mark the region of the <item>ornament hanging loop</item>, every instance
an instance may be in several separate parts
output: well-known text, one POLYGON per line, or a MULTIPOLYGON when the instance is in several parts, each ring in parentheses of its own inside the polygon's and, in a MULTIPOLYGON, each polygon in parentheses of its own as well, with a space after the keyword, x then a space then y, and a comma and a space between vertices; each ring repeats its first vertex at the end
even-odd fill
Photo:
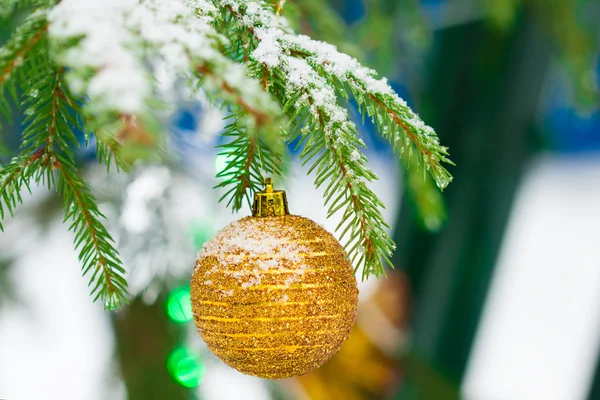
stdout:
POLYGON ((271 177, 268 177, 264 179, 265 189, 262 191, 255 193, 254 198, 253 210, 252 215, 255 217, 271 217, 289 215, 289 211, 288 206, 286 192, 282 190, 273 190, 273 181, 271 177))

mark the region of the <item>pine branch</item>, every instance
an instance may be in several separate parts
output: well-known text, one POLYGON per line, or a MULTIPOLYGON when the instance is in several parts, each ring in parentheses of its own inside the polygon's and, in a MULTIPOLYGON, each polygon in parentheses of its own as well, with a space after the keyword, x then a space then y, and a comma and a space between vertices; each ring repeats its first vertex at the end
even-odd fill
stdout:
POLYGON ((64 156, 55 155, 56 159, 52 166, 59 172, 57 188, 64 200, 65 216, 65 222, 69 219, 73 221, 70 228, 75 234, 75 247, 80 248, 79 259, 83 264, 83 275, 92 273, 88 284, 93 287, 91 295, 95 295, 94 300, 100 299, 108 310, 112 310, 127 302, 127 283, 124 277, 125 271, 114 247, 114 241, 101 222, 105 217, 97 208, 96 201, 86 183, 80 176, 73 162, 64 156))
MULTIPOLYGON (((445 188, 451 180, 451 176, 441 163, 449 163, 447 149, 440 145, 434 131, 421 120, 391 88, 385 79, 378 79, 375 71, 365 68, 355 59, 338 51, 334 46, 286 31, 281 18, 275 16, 271 7, 262 0, 245 2, 234 0, 214 0, 217 5, 236 16, 237 22, 251 30, 256 40, 256 47, 250 56, 254 61, 284 69, 289 69, 300 61, 304 61, 312 71, 316 72, 328 82, 334 82, 334 87, 338 95, 348 98, 350 92, 360 105, 360 112, 372 118, 382 136, 389 140, 395 150, 412 152, 414 148, 420 161, 429 171, 441 189, 445 188)), ((307 71, 293 71, 296 75, 307 71)))
MULTIPOLYGON (((252 136, 256 135, 276 152, 281 152, 284 146, 284 142, 281 137, 279 125, 283 122, 281 109, 259 85, 257 81, 244 79, 240 80, 231 79, 232 76, 246 76, 242 68, 223 56, 219 66, 205 64, 196 67, 196 70, 204 80, 209 79, 211 83, 210 87, 216 91, 219 98, 223 99, 225 104, 234 112, 238 110, 243 111, 231 120, 238 132, 244 132, 252 136)), ((206 92, 210 95, 216 96, 210 92, 206 92)))
MULTIPOLYGON (((384 11, 377 0, 367 0, 369 12, 361 23, 351 30, 355 31, 358 27, 358 31, 348 36, 348 28, 326 0, 298 0, 287 6, 285 14, 287 19, 300 17, 296 14, 300 11, 303 31, 310 31, 310 35, 335 45, 344 53, 351 55, 359 60, 363 59, 365 51, 373 53, 370 61, 380 65, 385 70, 389 70, 389 62, 377 62, 390 58, 384 54, 391 51, 389 47, 394 47, 390 36, 391 32, 390 27, 400 20, 404 23, 412 24, 410 28, 423 28, 417 11, 412 3, 401 6, 388 4, 384 11), (375 25, 381 26, 382 23, 386 26, 382 28, 386 33, 384 39, 390 42, 387 46, 383 43, 378 43, 376 52, 366 41, 360 49, 356 42, 357 38, 370 36, 369 31, 375 25)), ((406 171, 404 182, 406 191, 405 195, 412 205, 414 217, 425 229, 435 232, 441 229, 446 219, 446 210, 442 194, 431 177, 426 172, 426 168, 420 168, 418 157, 409 157, 415 151, 403 151, 400 156, 401 160, 400 164, 406 171)), ((298 24, 293 22, 296 27, 298 24)))
MULTIPOLYGON (((438 187, 443 190, 452 180, 452 176, 442 164, 454 165, 448 157, 448 149, 440 145, 439 140, 433 129, 425 125, 414 112, 391 96, 387 95, 370 94, 364 103, 359 103, 359 109, 363 115, 369 115, 382 136, 390 142, 394 151, 402 153, 408 151, 410 161, 413 152, 417 158, 416 168, 424 167, 434 179, 438 187)), ((364 94, 352 86, 362 84, 351 81, 351 89, 356 99, 360 99, 364 94)))
POLYGON ((332 45, 312 40, 306 37, 283 34, 281 38, 282 48, 287 49, 290 53, 307 61, 312 68, 329 81, 336 82, 334 87, 339 95, 349 100, 349 91, 359 105, 359 110, 363 116, 369 116, 381 135, 389 141, 395 152, 408 152, 410 156, 414 152, 418 159, 417 166, 423 166, 431 174, 439 188, 444 189, 453 179, 442 163, 453 165, 448 156, 448 149, 440 145, 439 140, 433 129, 425 124, 389 86, 386 79, 378 79, 376 72, 363 66, 355 59, 339 52, 332 45))
MULTIPOLYGON (((383 219, 381 212, 383 205, 366 184, 377 178, 366 165, 366 159, 359 150, 364 145, 359 138, 355 126, 350 120, 346 109, 339 105, 336 95, 337 85, 331 84, 340 80, 322 76, 320 69, 309 63, 297 48, 281 40, 286 35, 272 9, 263 2, 240 2, 227 0, 214 2, 224 11, 223 21, 231 16, 238 29, 247 31, 253 39, 248 44, 250 70, 266 69, 263 76, 268 82, 269 89, 280 102, 290 118, 290 134, 288 140, 293 142, 298 136, 304 148, 300 156, 304 163, 313 162, 309 172, 316 170, 316 187, 329 183, 325 192, 325 203, 329 208, 328 217, 339 211, 343 212, 342 220, 337 228, 341 233, 341 239, 349 237, 345 247, 356 268, 361 269, 364 277, 384 274, 382 259, 391 265, 390 256, 395 245, 385 230, 388 226, 383 219)), ((238 35, 236 42, 242 40, 238 35)))
MULTIPOLYGON (((282 175, 283 155, 285 155, 284 140, 280 134, 279 122, 269 115, 262 117, 255 116, 255 120, 261 124, 259 134, 253 133, 243 121, 245 114, 256 114, 256 110, 246 104, 241 96, 237 102, 238 112, 229 116, 230 124, 225 129, 221 136, 233 138, 230 142, 217 147, 225 150, 218 155, 226 155, 226 167, 217 173, 217 178, 223 180, 214 188, 229 188, 218 201, 228 198, 227 207, 231 206, 233 211, 238 211, 242 208, 244 200, 252 209, 253 194, 262 189, 264 181, 263 173, 267 175, 282 175)), ((232 46, 226 50, 231 55, 235 58, 243 57, 243 46, 232 46)), ((266 93, 268 81, 266 76, 261 76, 262 88, 254 89, 261 93, 266 93)), ((228 82, 222 82, 222 89, 231 93, 235 93, 235 89, 229 87, 228 82)), ((277 115, 280 116, 281 111, 277 107, 277 115)), ((263 74, 269 73, 266 69, 262 69, 263 74)), ((212 73, 204 71, 204 75, 212 73)))
POLYGON ((124 2, 98 5, 102 10, 99 17, 88 8, 79 8, 77 0, 65 0, 54 7, 49 16, 51 23, 50 32, 59 63, 69 69, 68 80, 76 84, 75 94, 85 94, 90 98, 86 108, 102 118, 129 115, 144 121, 151 120, 150 105, 157 97, 154 91, 151 65, 161 64, 174 80, 181 75, 190 77, 190 81, 210 94, 214 93, 228 106, 240 107, 246 111, 246 116, 238 120, 246 126, 248 132, 258 132, 267 142, 281 146, 277 128, 281 118, 281 111, 278 106, 253 78, 248 77, 243 67, 223 55, 221 50, 229 40, 210 24, 214 7, 205 1, 185 1, 183 6, 179 0, 145 0, 138 3, 124 2), (115 32, 108 37, 103 33, 108 27, 115 32), (89 43, 102 43, 101 51, 89 43), (103 24, 104 30, 94 29, 99 22, 103 24), (81 22, 93 18, 88 27, 81 22), (119 21, 129 21, 125 25, 119 21), (80 40, 83 35, 87 40, 80 40))
POLYGON ((366 160, 358 148, 365 146, 358 138, 354 125, 350 123, 332 122, 332 118, 325 109, 315 106, 315 102, 310 93, 307 89, 305 93, 311 106, 316 108, 317 118, 309 116, 308 129, 299 130, 300 142, 306 142, 300 157, 304 164, 316 159, 308 171, 317 170, 315 183, 317 187, 329 182, 324 194, 326 204, 329 208, 327 218, 343 209, 343 215, 335 231, 341 231, 340 240, 348 239, 344 247, 357 270, 362 270, 363 280, 372 274, 378 276, 385 274, 382 259, 391 265, 390 257, 395 245, 384 229, 389 228, 379 210, 385 207, 365 183, 376 179, 375 175, 365 164, 366 160))
MULTIPOLYGON (((96 139, 95 143, 96 159, 101 163, 105 165, 107 173, 110 172, 110 167, 114 164, 118 171, 129 171, 129 166, 122 156, 122 145, 116 137, 119 135, 105 133, 104 129, 98 128, 94 134, 88 131, 90 127, 99 125, 91 115, 86 115, 83 105, 86 105, 84 100, 78 101, 74 99, 69 89, 64 84, 62 76, 58 91, 55 94, 63 100, 71 111, 71 115, 75 118, 70 118, 71 127, 76 127, 85 134, 85 146, 89 146, 92 134, 96 139)), ((64 74, 64 68, 61 68, 60 75, 64 74)), ((119 124, 122 133, 124 128, 119 124)))
MULTIPOLYGON (((7 44, 0 49, 0 109, 7 115, 18 88, 24 94, 25 119, 21 153, 0 171, 0 217, 11 213, 21 200, 20 192, 32 182, 53 185, 64 198, 65 220, 70 219, 84 273, 91 276, 92 293, 110 308, 126 300, 124 271, 95 199, 75 165, 74 148, 81 146, 73 130, 85 131, 86 143, 94 134, 98 159, 109 168, 113 163, 120 169, 126 169, 128 157, 139 158, 140 146, 156 154, 163 142, 156 114, 162 104, 154 76, 160 68, 171 82, 186 76, 189 85, 201 90, 231 113, 224 136, 231 140, 221 147, 227 157, 227 166, 218 175, 230 206, 237 211, 262 184, 262 173, 282 174, 282 158, 286 155, 284 142, 298 140, 303 164, 310 163, 309 173, 315 171, 315 186, 326 185, 325 198, 329 216, 339 212, 343 215, 338 227, 351 259, 364 275, 381 275, 395 245, 388 236, 381 212, 383 205, 367 185, 377 178, 367 166, 360 149, 364 146, 341 98, 355 98, 364 117, 372 118, 380 132, 403 157, 415 156, 406 163, 423 165, 442 189, 451 179, 443 164, 450 163, 434 132, 372 71, 330 46, 293 33, 280 15, 284 1, 277 1, 273 7, 261 0, 143 0, 132 2, 95 2, 91 0, 27 0, 19 4, 37 5, 7 44)), ((0 0, 0 10, 15 9, 16 1, 0 0)))
MULTIPOLYGON (((80 124, 81 118, 76 102, 71 99, 68 90, 63 83, 63 68, 58 68, 47 78, 53 87, 52 91, 43 91, 51 94, 49 109, 49 119, 45 133, 32 123, 25 129, 24 137, 40 138, 46 135, 44 151, 52 168, 58 172, 57 190, 63 198, 65 213, 64 221, 73 220, 69 229, 75 233, 75 248, 80 248, 79 259, 82 263, 83 275, 92 274, 89 283, 92 287, 92 295, 95 295, 94 300, 100 299, 107 309, 114 309, 127 302, 127 283, 124 277, 125 272, 114 245, 114 241, 101 222, 105 218, 99 211, 96 200, 75 166, 72 156, 71 146, 78 144, 71 128, 80 124)), ((40 100, 32 105, 37 106, 46 99, 40 96, 40 100)), ((41 91, 46 82, 40 81, 41 88, 33 90, 41 91)))
POLYGON ((242 115, 239 113, 230 117, 231 121, 222 134, 224 137, 231 138, 229 142, 217 147, 225 150, 218 155, 226 155, 226 167, 217 174, 217 178, 222 180, 215 188, 228 188, 227 192, 219 200, 229 199, 226 206, 231 206, 234 211, 241 210, 245 198, 248 205, 252 208, 253 193, 262 190, 264 178, 262 174, 273 175, 282 175, 280 156, 272 151, 270 147, 259 136, 252 136, 238 130, 239 124, 235 121, 242 115))
POLYGON ((14 158, 11 162, 0 170, 0 231, 4 230, 2 222, 7 216, 7 211, 10 216, 14 216, 14 211, 17 205, 24 203, 21 194, 24 187, 30 192, 30 183, 32 180, 37 181, 41 179, 45 169, 41 159, 43 155, 43 151, 39 150, 28 156, 23 155, 14 158))
MULTIPOLYGON (((12 36, 0 49, 0 111, 10 120, 10 108, 9 97, 16 103, 17 99, 17 88, 23 80, 19 73, 23 68, 26 58, 35 48, 39 47, 47 28, 44 11, 40 10, 28 16, 20 27, 16 30, 12 36)), ((43 158, 44 152, 38 149, 25 151, 0 170, 0 229, 3 229, 1 222, 7 216, 5 210, 12 216, 17 205, 22 203, 21 191, 24 187, 30 192, 30 181, 41 181, 46 175, 46 168, 43 158)), ((13 11, 16 4, 9 2, 11 4, 5 4, 7 10, 13 11)))
POLYGON ((117 171, 129 171, 130 166, 124 159, 121 154, 122 150, 122 146, 120 142, 113 137, 104 135, 97 132, 95 135, 96 141, 95 145, 96 153, 96 159, 98 160, 106 166, 107 173, 110 172, 110 167, 114 164, 117 171))
POLYGON ((120 134, 112 135, 118 142, 111 141, 111 134, 102 128, 125 116, 144 124, 153 119, 148 110, 155 94, 150 77, 154 72, 151 65, 162 64, 169 73, 188 76, 190 86, 200 88, 212 99, 219 99, 218 103, 238 116, 232 120, 237 132, 244 132, 272 149, 273 153, 281 153, 285 142, 280 133, 280 125, 284 123, 280 107, 261 87, 256 79, 249 77, 245 68, 222 54, 230 41, 210 24, 217 11, 210 3, 203 1, 184 1, 186 7, 176 0, 145 0, 138 3, 115 3, 104 7, 102 24, 113 27, 116 34, 107 38, 102 32, 93 28, 97 21, 91 22, 88 29, 80 22, 93 15, 88 8, 79 8, 75 0, 61 2, 50 13, 51 28, 50 32, 58 60, 69 70, 67 80, 76 84, 77 93, 87 96, 86 113, 99 121, 96 137, 100 143, 98 157, 108 163, 109 148, 123 141, 120 134), (123 76, 136 75, 131 88, 123 84, 123 76), (88 47, 90 42, 101 43, 106 50, 99 53, 97 49, 88 47), (113 59, 113 54, 121 54, 121 59, 113 59), (117 21, 133 21, 125 25, 117 21), (78 39, 85 35, 85 42, 78 39), (145 49, 141 55, 139 48, 145 49))
MULTIPOLYGON (((126 300, 126 282, 123 275, 124 271, 121 265, 112 239, 100 221, 103 216, 99 211, 95 199, 74 165, 72 148, 79 145, 73 130, 75 127, 83 129, 82 122, 81 109, 71 95, 63 80, 64 69, 55 66, 48 56, 46 31, 42 20, 39 31, 31 37, 23 69, 27 71, 27 75, 17 81, 25 95, 23 104, 26 108, 22 143, 23 153, 1 171, 3 178, 0 190, 6 209, 11 213, 18 202, 22 202, 20 191, 22 186, 29 188, 30 182, 46 183, 50 186, 56 184, 57 190, 64 198, 65 220, 72 219, 70 230, 75 231, 75 247, 80 249, 79 258, 82 264, 84 274, 91 273, 90 283, 95 299, 101 298, 107 308, 114 308, 126 300), (58 180, 56 180, 53 170, 58 171, 58 180)), ((0 212, 2 219, 5 213, 1 207, 0 212)), ((17 52, 25 53, 24 49, 17 52)), ((11 66, 17 65, 12 61, 11 66)))
POLYGON ((38 44, 45 34, 48 26, 45 18, 46 14, 44 10, 39 10, 26 18, 22 25, 18 28, 7 42, 0 49, 0 113, 4 114, 7 119, 10 119, 10 99, 17 103, 17 87, 19 80, 16 75, 23 67, 25 58, 38 44))

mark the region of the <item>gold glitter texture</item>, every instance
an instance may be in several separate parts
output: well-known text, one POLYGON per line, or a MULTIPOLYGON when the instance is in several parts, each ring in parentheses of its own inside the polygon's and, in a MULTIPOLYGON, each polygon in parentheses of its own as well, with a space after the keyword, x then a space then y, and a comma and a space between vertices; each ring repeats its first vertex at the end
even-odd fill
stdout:
POLYGON ((341 245, 331 234, 311 220, 299 216, 286 215, 266 218, 247 217, 228 225, 203 247, 199 255, 191 282, 191 297, 195 323, 201 336, 213 353, 230 366, 244 373, 264 378, 277 379, 304 374, 322 365, 337 352, 348 335, 355 321, 358 296, 357 284, 350 264, 341 245))

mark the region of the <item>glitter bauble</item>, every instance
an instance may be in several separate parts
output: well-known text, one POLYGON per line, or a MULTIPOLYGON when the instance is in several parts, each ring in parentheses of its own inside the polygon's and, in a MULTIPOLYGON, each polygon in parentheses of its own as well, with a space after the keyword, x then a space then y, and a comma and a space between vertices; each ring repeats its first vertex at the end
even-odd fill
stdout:
POLYGON ((309 219, 291 215, 264 217, 246 217, 227 226, 201 249, 191 283, 191 297, 194 319, 200 334, 211 351, 227 364, 243 373, 271 379, 279 379, 303 374, 320 366, 336 353, 348 336, 356 317, 358 290, 352 267, 341 245, 330 233, 309 219))

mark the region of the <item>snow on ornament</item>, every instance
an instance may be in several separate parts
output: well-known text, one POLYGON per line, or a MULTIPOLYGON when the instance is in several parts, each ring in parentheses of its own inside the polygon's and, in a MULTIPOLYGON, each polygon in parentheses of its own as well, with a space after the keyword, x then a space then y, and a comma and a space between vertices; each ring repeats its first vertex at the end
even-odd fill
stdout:
POLYGON ((265 191, 256 193, 252 216, 234 222, 223 229, 201 249, 191 281, 191 298, 194 320, 200 334, 211 351, 227 364, 243 373, 269 379, 279 379, 304 374, 322 365, 338 351, 355 322, 358 298, 358 290, 352 267, 341 245, 328 231, 309 219, 289 214, 285 192, 273 190, 271 179, 267 178, 265 191))

